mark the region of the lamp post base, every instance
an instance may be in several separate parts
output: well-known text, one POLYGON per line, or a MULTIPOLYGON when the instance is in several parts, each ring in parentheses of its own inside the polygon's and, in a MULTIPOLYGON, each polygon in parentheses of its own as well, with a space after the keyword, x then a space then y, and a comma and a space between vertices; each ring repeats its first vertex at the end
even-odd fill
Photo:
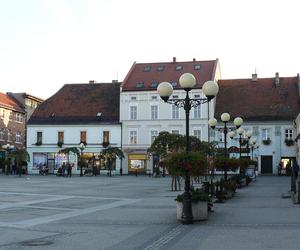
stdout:
POLYGON ((182 224, 193 224, 192 204, 192 203, 191 191, 186 190, 183 195, 183 202, 182 219, 182 224))

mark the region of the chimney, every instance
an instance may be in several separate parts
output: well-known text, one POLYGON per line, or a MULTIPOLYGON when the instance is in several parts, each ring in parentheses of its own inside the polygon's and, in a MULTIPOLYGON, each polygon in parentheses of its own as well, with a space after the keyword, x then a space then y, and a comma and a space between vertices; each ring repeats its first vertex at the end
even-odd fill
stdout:
POLYGON ((118 80, 112 80, 112 83, 118 83, 118 80))
POLYGON ((275 75, 275 79, 274 84, 275 82, 275 87, 279 87, 280 83, 279 76, 279 72, 276 72, 275 75))
POLYGON ((193 62, 197 61, 196 60, 196 58, 193 58, 193 62))
POLYGON ((93 84, 97 82, 94 80, 89 80, 89 84, 93 84))
POLYGON ((173 63, 176 63, 176 57, 173 57, 173 63))
POLYGON ((258 80, 257 73, 253 73, 255 74, 252 74, 252 82, 256 82, 258 80))

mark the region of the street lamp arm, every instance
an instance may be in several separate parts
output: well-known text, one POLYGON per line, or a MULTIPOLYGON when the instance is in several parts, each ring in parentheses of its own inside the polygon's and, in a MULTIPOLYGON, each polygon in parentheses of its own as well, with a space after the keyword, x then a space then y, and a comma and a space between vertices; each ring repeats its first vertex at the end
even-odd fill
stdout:
MULTIPOLYGON (((166 102, 170 104, 174 105, 180 108, 181 108, 185 107, 186 103, 186 99, 168 99, 166 102)), ((210 100, 206 98, 202 98, 200 99, 189 99, 190 108, 191 107, 196 107, 202 104, 209 102, 210 100)))

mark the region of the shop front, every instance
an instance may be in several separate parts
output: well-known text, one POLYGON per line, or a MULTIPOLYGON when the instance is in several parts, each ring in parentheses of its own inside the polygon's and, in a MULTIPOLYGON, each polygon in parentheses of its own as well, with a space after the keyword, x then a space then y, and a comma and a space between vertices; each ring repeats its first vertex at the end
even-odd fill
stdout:
POLYGON ((146 173, 148 156, 146 155, 148 154, 128 154, 128 172, 131 174, 142 173, 146 173))

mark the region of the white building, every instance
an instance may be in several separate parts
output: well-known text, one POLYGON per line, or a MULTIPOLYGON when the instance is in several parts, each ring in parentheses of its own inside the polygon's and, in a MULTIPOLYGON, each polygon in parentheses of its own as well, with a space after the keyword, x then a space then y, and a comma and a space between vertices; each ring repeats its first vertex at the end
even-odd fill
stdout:
MULTIPOLYGON (((252 135, 251 140, 256 140, 256 145, 259 148, 254 148, 249 150, 248 156, 258 160, 258 171, 262 174, 278 174, 277 166, 281 160, 283 164, 283 173, 285 173, 285 169, 288 163, 292 165, 296 158, 297 148, 294 142, 296 135, 294 120, 300 109, 299 86, 300 85, 299 76, 295 77, 280 77, 277 72, 274 78, 258 78, 255 73, 251 79, 241 79, 221 80, 218 82, 220 89, 217 99, 215 118, 219 120, 222 113, 227 112, 232 116, 231 122, 236 117, 242 117, 244 120, 243 128, 247 131, 252 131, 252 135)), ((213 140, 218 141, 221 148, 224 144, 223 132, 217 130, 211 134, 213 140)), ((239 147, 236 135, 235 140, 231 140, 228 136, 228 149, 232 146, 239 147)), ((242 156, 247 156, 247 153, 243 153, 242 156)), ((220 122, 218 125, 223 126, 220 122)))
MULTIPOLYGON (((73 169, 73 173, 79 173, 79 168, 77 165, 77 156, 73 154, 62 154, 58 152, 64 148, 75 147, 79 148, 81 142, 86 145, 82 152, 84 157, 88 161, 90 165, 96 165, 99 171, 106 168, 105 163, 100 160, 98 156, 102 149, 108 145, 121 148, 121 125, 119 121, 119 99, 120 83, 96 83, 92 82, 88 84, 66 84, 54 95, 45 101, 38 107, 29 120, 27 130, 27 149, 30 155, 30 161, 28 167, 28 173, 38 173, 41 166, 48 166, 50 173, 54 173, 64 162, 68 162, 74 165, 73 169)), ((117 172, 121 167, 121 161, 117 160, 113 165, 117 172)))
MULTIPOLYGON (((158 134, 162 131, 167 131, 173 133, 185 134, 185 116, 184 109, 164 103, 160 98, 156 90, 159 83, 165 81, 170 82, 174 88, 172 98, 185 98, 185 91, 180 88, 178 81, 180 77, 183 73, 191 73, 196 77, 197 83, 196 87, 190 93, 190 98, 204 98, 201 88, 204 83, 209 80, 217 81, 220 77, 220 71, 218 59, 210 61, 201 61, 177 62, 174 57, 172 62, 144 63, 134 63, 121 86, 120 103, 120 120, 122 124, 122 138, 123 150, 126 156, 123 162, 124 173, 137 172, 152 172, 153 166, 153 160, 148 158, 147 150, 158 134)), ((202 140, 208 140, 208 104, 204 104, 191 110, 190 119, 190 135, 196 136, 202 140)), ((213 99, 210 103, 209 113, 213 115, 214 111, 215 102, 213 99)))

